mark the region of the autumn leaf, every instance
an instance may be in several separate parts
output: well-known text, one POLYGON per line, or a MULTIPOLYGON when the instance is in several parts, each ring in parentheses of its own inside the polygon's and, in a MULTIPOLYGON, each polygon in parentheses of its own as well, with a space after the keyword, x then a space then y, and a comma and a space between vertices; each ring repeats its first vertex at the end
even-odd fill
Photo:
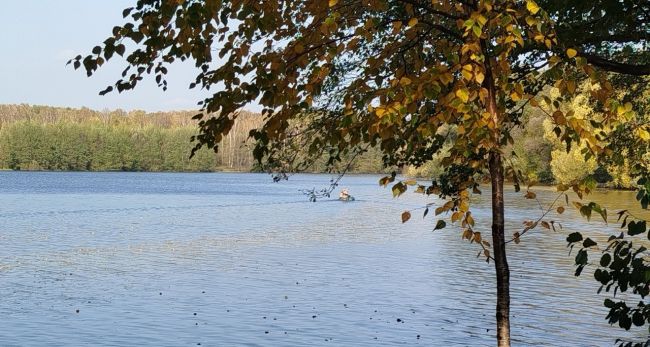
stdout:
POLYGON ((528 0, 526 6, 527 10, 534 15, 535 14, 536 14, 539 12, 540 8, 534 1, 530 0, 528 0))
POLYGON ((402 213, 401 218, 403 224, 411 218, 411 213, 408 211, 406 211, 402 213))
POLYGON ((455 92, 455 95, 465 103, 467 103, 469 100, 469 92, 467 89, 463 88, 459 89, 455 92))
POLYGON ((477 72, 475 75, 475 79, 477 83, 482 84, 484 80, 485 77, 483 73, 481 72, 477 72))
POLYGON ((400 80, 400 85, 405 86, 410 85, 412 82, 412 80, 407 77, 402 77, 400 80))
POLYGON ((393 34, 398 34, 400 31, 402 27, 402 22, 400 21, 394 21, 393 23, 392 21, 393 30, 393 34))
POLYGON ((571 48, 567 49, 566 53, 569 58, 574 58, 577 54, 578 53, 577 50, 573 49, 574 48, 571 48))

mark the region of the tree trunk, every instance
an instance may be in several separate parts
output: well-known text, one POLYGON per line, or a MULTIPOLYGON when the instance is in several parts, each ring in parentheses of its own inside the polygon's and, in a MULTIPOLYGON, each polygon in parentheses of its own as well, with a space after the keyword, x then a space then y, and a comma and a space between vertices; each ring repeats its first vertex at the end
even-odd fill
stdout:
POLYGON ((491 178, 492 192, 492 226, 493 254, 496 272, 497 292, 496 317, 497 327, 497 343, 499 347, 510 347, 510 322, 509 318, 510 304, 509 279, 509 268, 507 260, 505 244, 504 215, 504 199, 503 194, 504 172, 500 153, 492 152, 489 158, 489 169, 491 178))
POLYGON ((492 135, 495 148, 490 151, 488 163, 491 180, 492 196, 492 231, 493 257, 496 271, 497 293, 496 315, 497 329, 497 347, 510 347, 510 322, 509 318, 510 304, 509 277, 510 273, 506 253, 505 233, 504 196, 503 190, 504 182, 504 172, 501 152, 499 150, 500 136, 500 130, 503 120, 497 104, 497 95, 488 47, 486 40, 481 40, 481 44, 485 57, 485 81, 484 85, 488 91, 488 96, 486 106, 487 111, 491 114, 493 125, 492 135))

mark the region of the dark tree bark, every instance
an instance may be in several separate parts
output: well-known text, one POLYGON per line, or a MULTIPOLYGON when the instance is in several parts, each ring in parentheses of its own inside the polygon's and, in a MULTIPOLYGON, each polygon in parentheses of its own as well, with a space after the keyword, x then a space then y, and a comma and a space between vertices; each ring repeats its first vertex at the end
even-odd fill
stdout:
MULTIPOLYGON (((497 293, 496 315, 497 329, 497 347, 510 347, 510 293, 509 289, 510 281, 510 275, 506 252, 504 194, 504 171, 501 152, 495 147, 489 154, 488 165, 491 180, 492 196, 492 233, 493 257, 496 271, 497 293)), ((497 95, 487 42, 483 39, 481 43, 485 58, 485 77, 484 85, 488 91, 488 98, 485 106, 492 118, 494 125, 492 135, 495 146, 500 142, 500 128, 503 118, 499 111, 497 100, 497 95)))
POLYGON ((510 346, 510 322, 509 318, 510 308, 509 275, 510 275, 506 252, 504 220, 504 196, 503 191, 504 173, 501 154, 496 152, 491 152, 489 159, 489 169, 491 178, 492 194, 492 225, 493 255, 496 272, 497 292, 496 317, 497 325, 497 339, 499 347, 503 347, 510 346))

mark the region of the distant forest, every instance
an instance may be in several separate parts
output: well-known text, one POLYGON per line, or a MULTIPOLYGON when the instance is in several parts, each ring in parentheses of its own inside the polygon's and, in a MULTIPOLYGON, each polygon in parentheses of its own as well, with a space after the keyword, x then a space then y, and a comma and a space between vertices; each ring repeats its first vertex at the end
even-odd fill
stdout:
MULTIPOLYGON (((197 172, 226 171, 238 171, 247 172, 256 170, 255 161, 251 154, 251 142, 248 137, 249 131, 262 124, 261 115, 244 111, 237 119, 232 130, 220 145, 218 153, 206 148, 199 150, 193 158, 189 158, 193 145, 189 138, 197 133, 196 122, 191 118, 196 112, 187 111, 146 113, 142 111, 126 112, 122 110, 97 111, 86 108, 79 109, 28 105, 0 105, 0 169, 11 170, 92 171, 193 171, 197 172)), ((355 172, 382 172, 381 156, 370 151, 365 157, 357 159, 351 169, 355 172)), ((311 169, 317 172, 324 171, 326 167, 317 165, 311 169)))
MULTIPOLYGON (((76 109, 22 104, 18 105, 0 105, 0 169, 11 170, 94 171, 180 171, 197 172, 230 171, 248 172, 259 170, 251 154, 249 131, 263 124, 260 114, 244 112, 238 117, 231 132, 222 142, 217 153, 207 148, 201 149, 191 160, 189 156, 193 145, 189 138, 197 133, 197 126, 192 117, 195 113, 190 111, 146 113, 142 111, 97 111, 86 108, 76 109)), ((545 121, 545 115, 529 111, 523 119, 527 126, 513 132, 514 144, 508 151, 508 162, 523 173, 529 181, 544 183, 563 183, 593 175, 598 182, 617 188, 629 188, 635 186, 627 166, 601 166, 593 160, 585 161, 580 152, 581 148, 574 148, 569 153, 553 134, 553 129, 545 121)), ((353 173, 381 173, 393 170, 383 168, 380 152, 371 148, 368 152, 356 158, 350 168, 353 173)), ((438 176, 442 173, 438 164, 444 155, 444 150, 442 154, 418 168, 408 167, 401 169, 405 175, 429 178, 438 176)), ((578 96, 571 106, 577 112, 589 113, 589 108, 578 96)), ((312 172, 323 172, 327 169, 323 159, 310 168, 312 172)))

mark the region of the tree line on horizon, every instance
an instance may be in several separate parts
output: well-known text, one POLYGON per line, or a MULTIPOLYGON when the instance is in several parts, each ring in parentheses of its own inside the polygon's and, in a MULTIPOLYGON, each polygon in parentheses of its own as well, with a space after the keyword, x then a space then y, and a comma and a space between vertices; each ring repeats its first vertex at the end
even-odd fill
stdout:
MULTIPOLYGON (((206 148, 201 149, 190 159, 190 153, 194 145, 189 139, 198 132, 192 111, 156 112, 109 110, 98 111, 85 108, 68 108, 20 104, 22 105, 0 105, 0 169, 9 170, 92 171, 176 171, 199 172, 234 171, 242 172, 261 171, 251 153, 249 131, 263 125, 262 115, 246 112, 237 118, 232 130, 224 140, 216 153, 206 148)), ((585 160, 578 147, 567 152, 562 144, 557 141, 545 115, 530 110, 525 117, 526 126, 513 133, 518 139, 507 156, 527 179, 545 184, 570 182, 591 175, 600 183, 608 187, 628 189, 634 187, 635 179, 628 174, 629 168, 598 163, 594 160, 585 160)), ((381 154, 377 149, 371 148, 352 162, 348 171, 354 173, 385 173, 390 170, 383 168, 381 154)), ((395 169, 408 176, 428 178, 437 178, 442 172, 440 161, 445 156, 444 152, 417 169, 410 166, 395 169)), ((585 114, 590 111, 583 98, 575 98, 570 107, 585 114)), ((327 170, 326 160, 316 160, 310 172, 323 172, 327 170)), ((342 171, 344 164, 335 168, 342 171)))

